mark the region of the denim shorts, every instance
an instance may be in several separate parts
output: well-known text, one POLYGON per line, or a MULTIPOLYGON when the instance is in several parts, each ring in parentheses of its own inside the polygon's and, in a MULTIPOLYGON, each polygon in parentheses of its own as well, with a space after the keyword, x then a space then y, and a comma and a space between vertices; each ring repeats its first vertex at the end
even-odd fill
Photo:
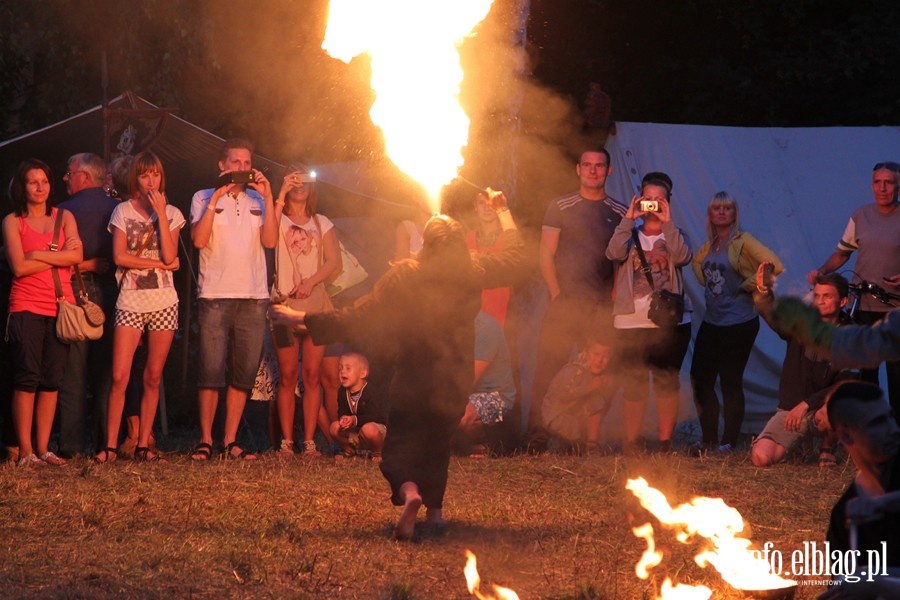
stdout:
POLYGON ((229 385, 239 390, 250 391, 254 385, 262 353, 264 336, 267 328, 266 312, 268 307, 268 299, 199 299, 198 304, 198 315, 200 347, 199 371, 196 384, 201 388, 216 389, 229 385), (230 374, 230 382, 225 376, 230 374))

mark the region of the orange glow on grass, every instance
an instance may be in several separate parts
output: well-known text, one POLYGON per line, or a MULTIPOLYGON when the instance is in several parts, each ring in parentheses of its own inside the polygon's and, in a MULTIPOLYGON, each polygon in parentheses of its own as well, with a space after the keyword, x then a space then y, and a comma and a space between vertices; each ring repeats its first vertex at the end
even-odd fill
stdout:
POLYGON ((399 169, 417 181, 426 190, 432 212, 438 212, 440 188, 454 179, 463 163, 462 150, 468 143, 469 120, 458 100, 463 74, 457 47, 488 14, 493 0, 458 0, 454 2, 424 2, 419 0, 330 0, 327 30, 322 47, 333 57, 348 63, 357 55, 368 54, 371 60, 371 86, 377 96, 369 114, 373 123, 381 128, 385 140, 386 152, 399 169))

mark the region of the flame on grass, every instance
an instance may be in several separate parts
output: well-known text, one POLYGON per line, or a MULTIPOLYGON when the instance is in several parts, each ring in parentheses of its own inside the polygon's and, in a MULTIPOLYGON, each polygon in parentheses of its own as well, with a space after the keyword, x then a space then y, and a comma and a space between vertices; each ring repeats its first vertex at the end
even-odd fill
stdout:
POLYGON ((481 581, 477 570, 476 557, 468 548, 466 551, 467 561, 464 569, 464 573, 467 582, 468 590, 471 594, 480 600, 519 600, 518 595, 513 590, 492 584, 494 595, 485 595, 481 593, 480 588, 481 581))
MULTIPOLYGON (((728 584, 737 589, 777 589, 796 585, 796 583, 772 573, 768 562, 750 549, 751 540, 737 536, 744 530, 744 522, 739 512, 725 504, 722 499, 699 497, 673 508, 663 493, 652 487, 642 478, 628 480, 626 488, 634 493, 643 507, 652 513, 661 523, 674 529, 679 542, 686 543, 698 535, 710 543, 710 548, 697 554, 694 561, 702 567, 712 564, 728 584)), ((648 550, 637 566, 644 565, 643 570, 646 574, 648 562, 644 560, 648 552, 655 550, 651 525, 647 524, 648 530, 640 528, 642 535, 648 542, 648 550)), ((664 593, 663 598, 671 598, 664 593)))
POLYGON ((368 54, 371 60, 371 86, 377 96, 369 114, 373 123, 380 127, 384 136, 387 154, 399 168, 420 183, 427 193, 432 208, 436 213, 440 188, 454 178, 463 163, 462 150, 468 142, 469 120, 457 99, 463 74, 457 46, 488 13, 493 0, 457 0, 453 2, 424 2, 420 0, 331 0, 327 27, 322 47, 333 57, 348 63, 357 55, 368 54))

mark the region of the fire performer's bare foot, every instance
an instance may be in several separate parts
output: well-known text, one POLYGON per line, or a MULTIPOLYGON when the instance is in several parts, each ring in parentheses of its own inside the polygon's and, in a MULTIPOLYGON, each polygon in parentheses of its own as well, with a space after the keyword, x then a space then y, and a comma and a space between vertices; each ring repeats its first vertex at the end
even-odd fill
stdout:
POLYGON ((426 508, 426 515, 425 524, 426 528, 430 534, 437 535, 443 534, 445 528, 447 523, 442 517, 442 508, 426 508))
POLYGON ((422 504, 422 499, 419 493, 418 486, 412 482, 406 482, 400 486, 400 492, 404 499, 403 509, 395 527, 393 535, 396 540, 403 541, 407 541, 411 539, 413 535, 418 512, 422 504))

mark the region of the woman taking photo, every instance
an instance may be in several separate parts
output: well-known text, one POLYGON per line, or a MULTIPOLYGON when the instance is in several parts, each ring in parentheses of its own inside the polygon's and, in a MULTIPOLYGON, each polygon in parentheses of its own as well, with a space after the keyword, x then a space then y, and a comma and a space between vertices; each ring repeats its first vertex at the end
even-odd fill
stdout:
POLYGON ((58 310, 55 277, 59 279, 63 296, 69 302, 75 303, 71 282, 71 266, 82 261, 82 247, 75 220, 71 213, 52 208, 50 202, 52 174, 48 164, 36 159, 27 159, 20 164, 13 178, 11 189, 13 212, 3 219, 3 230, 7 259, 14 277, 11 289, 6 333, 11 344, 14 365, 12 415, 19 446, 18 466, 63 465, 67 462, 49 451, 48 445, 56 408, 59 385, 64 375, 69 347, 57 338, 55 329, 58 310), (36 445, 32 446, 32 428, 34 424, 36 445))
POLYGON ((631 205, 615 231, 606 250, 606 256, 617 264, 613 311, 615 328, 617 332, 616 353, 618 360, 617 374, 624 389, 623 417, 626 451, 635 451, 649 395, 649 381, 651 372, 657 401, 659 452, 669 452, 676 423, 680 397, 679 372, 690 340, 691 328, 691 311, 685 309, 681 321, 673 327, 661 328, 650 319, 649 312, 653 291, 665 290, 684 297, 682 268, 691 263, 692 253, 683 233, 674 225, 670 210, 672 182, 665 173, 649 173, 643 178, 641 196, 632 199, 631 205), (640 241, 643 260, 637 250, 635 239, 640 241), (644 263, 649 269, 652 286, 648 280, 644 263), (642 220, 641 226, 635 227, 637 218, 642 220))
POLYGON ((159 389, 164 367, 178 324, 178 300, 172 273, 179 268, 178 251, 178 236, 186 221, 181 212, 167 202, 165 194, 165 177, 161 161, 152 152, 140 152, 133 160, 129 171, 128 198, 116 207, 110 219, 109 228, 113 235, 113 256, 120 285, 115 315, 113 349, 113 381, 109 399, 106 448, 97 453, 96 462, 108 462, 116 460, 121 420, 134 355, 146 330, 147 360, 144 369, 137 446, 134 451, 135 461, 162 461, 161 455, 150 450, 150 441, 159 399, 159 389))
POLYGON ((693 454, 704 455, 709 451, 730 452, 737 442, 744 416, 745 400, 743 386, 743 374, 759 329, 759 317, 751 295, 756 288, 756 274, 759 263, 773 262, 775 275, 783 271, 783 265, 776 255, 752 236, 740 229, 738 203, 728 192, 722 191, 715 194, 709 202, 707 214, 707 240, 697 253, 693 262, 693 269, 705 292, 706 312, 696 338, 691 371, 695 400, 702 431, 702 441, 691 449, 693 454), (718 437, 719 401, 714 388, 717 377, 721 383, 724 420, 724 431, 720 442, 718 437))
MULTIPOLYGON (((332 310, 332 304, 325 287, 327 280, 341 271, 341 260, 337 236, 332 223, 327 217, 316 213, 315 183, 304 167, 290 165, 274 205, 276 219, 279 224, 279 233, 276 249, 276 290, 286 297, 285 303, 296 310, 318 312, 332 310)), ((294 448, 295 391, 298 379, 298 359, 302 343, 303 421, 303 456, 320 457, 313 438, 317 425, 329 440, 330 421, 323 408, 321 387, 324 368, 332 371, 332 380, 337 381, 338 357, 325 358, 325 346, 315 344, 309 335, 291 334, 289 344, 283 346, 276 340, 279 374, 276 409, 282 437, 280 452, 292 456, 294 448)))

